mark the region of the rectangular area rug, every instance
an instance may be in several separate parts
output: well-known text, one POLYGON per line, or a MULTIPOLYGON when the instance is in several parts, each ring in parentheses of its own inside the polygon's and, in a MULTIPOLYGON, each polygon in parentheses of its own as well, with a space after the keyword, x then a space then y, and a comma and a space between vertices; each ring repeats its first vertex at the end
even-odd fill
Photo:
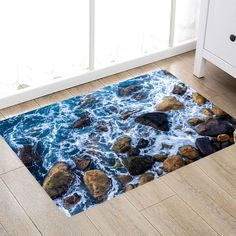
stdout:
POLYGON ((68 216, 72 216, 88 208, 131 190, 152 180, 229 146, 234 143, 233 134, 236 124, 236 120, 222 110, 211 103, 166 71, 158 71, 109 86, 84 96, 79 96, 8 119, 0 122, 0 133, 24 164, 53 200, 60 210, 68 216))

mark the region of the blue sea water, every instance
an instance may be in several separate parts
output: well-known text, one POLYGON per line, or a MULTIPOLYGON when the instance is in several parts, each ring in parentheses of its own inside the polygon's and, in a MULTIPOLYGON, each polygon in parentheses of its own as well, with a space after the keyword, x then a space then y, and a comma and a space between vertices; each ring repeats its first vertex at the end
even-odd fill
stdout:
MULTIPOLYGON (((54 164, 60 161, 67 162, 72 170, 76 172, 76 181, 62 197, 54 200, 57 205, 63 212, 69 216, 74 215, 98 203, 90 194, 83 182, 83 172, 76 170, 73 159, 78 156, 87 155, 92 159, 92 168, 104 171, 112 181, 112 186, 108 193, 108 200, 124 192, 124 186, 118 181, 117 176, 120 174, 128 174, 126 167, 113 168, 114 163, 118 158, 121 162, 127 156, 124 154, 118 155, 112 151, 112 147, 116 139, 124 134, 129 135, 132 139, 132 146, 136 146, 140 138, 148 139, 150 143, 148 147, 141 150, 141 154, 153 155, 162 152, 170 155, 178 153, 178 147, 188 144, 194 145, 195 141, 199 136, 191 126, 187 122, 188 118, 195 117, 203 118, 199 110, 205 107, 210 109, 213 105, 209 102, 202 106, 199 106, 191 99, 192 89, 188 87, 186 93, 182 96, 176 95, 177 99, 184 103, 184 109, 177 111, 172 111, 166 112, 170 123, 170 131, 159 131, 147 126, 142 125, 135 122, 135 117, 142 114, 155 111, 155 107, 163 97, 170 96, 174 85, 180 83, 175 77, 164 71, 159 71, 127 80, 123 82, 109 86, 84 96, 79 96, 14 117, 0 122, 0 133, 16 154, 19 154, 19 149, 26 145, 33 145, 43 159, 42 164, 33 166, 28 168, 41 185, 45 177, 54 164), (78 204, 73 208, 69 210, 63 209, 63 198, 72 194, 77 193, 82 197, 78 204), (72 128, 78 119, 86 113, 90 114, 92 118, 92 124, 88 127, 81 129, 72 128), (129 96, 121 97, 118 93, 119 87, 126 87, 132 85, 139 85, 143 88, 129 96), (136 110, 140 111, 132 115, 126 120, 120 119, 121 114, 131 110, 136 110), (108 132, 99 132, 97 129, 98 125, 102 120, 107 124, 108 132), (135 96, 142 93, 143 99, 137 100, 135 96), (170 150, 162 147, 166 144, 172 146, 170 150), (191 131, 192 135, 186 134, 186 131, 191 131)), ((156 162, 150 171, 158 178, 156 169, 163 164, 156 162)), ((138 181, 139 176, 135 176, 131 183, 135 185, 138 181)))

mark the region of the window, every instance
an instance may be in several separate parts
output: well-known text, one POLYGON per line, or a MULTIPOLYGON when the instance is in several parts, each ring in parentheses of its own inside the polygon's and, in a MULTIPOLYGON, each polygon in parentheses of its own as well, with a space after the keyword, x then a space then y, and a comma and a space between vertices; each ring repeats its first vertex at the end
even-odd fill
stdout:
POLYGON ((113 66, 119 63, 128 61, 159 52, 178 45, 194 40, 196 36, 196 29, 200 0, 119 0, 66 0, 43 0, 39 1, 29 0, 11 0, 0 2, 0 27, 1 31, 0 48, 0 92, 0 98, 14 93, 18 88, 35 87, 63 79, 87 73, 91 71, 113 66))

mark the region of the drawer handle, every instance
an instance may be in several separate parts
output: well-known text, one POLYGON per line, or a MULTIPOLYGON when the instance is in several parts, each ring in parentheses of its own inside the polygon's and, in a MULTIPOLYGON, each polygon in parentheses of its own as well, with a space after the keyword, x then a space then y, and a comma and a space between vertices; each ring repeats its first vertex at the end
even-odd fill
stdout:
POLYGON ((232 34, 231 36, 230 34, 230 39, 233 43, 234 42, 236 41, 236 36, 232 34))

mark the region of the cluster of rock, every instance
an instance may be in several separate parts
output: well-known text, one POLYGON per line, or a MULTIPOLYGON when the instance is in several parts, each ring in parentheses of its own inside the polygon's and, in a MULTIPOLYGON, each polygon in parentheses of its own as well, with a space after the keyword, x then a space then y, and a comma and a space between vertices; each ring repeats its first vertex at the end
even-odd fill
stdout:
MULTIPOLYGON (((129 191, 137 186, 142 185, 154 179, 155 173, 160 176, 165 172, 170 172, 182 167, 214 152, 230 145, 234 142, 233 137, 234 128, 228 115, 219 108, 214 106, 212 109, 202 108, 200 112, 203 118, 195 117, 191 117, 187 122, 201 137, 196 139, 195 145, 186 145, 179 148, 178 152, 174 155, 169 156, 164 153, 158 153, 155 155, 140 155, 141 151, 151 145, 148 139, 140 138, 136 146, 132 147, 132 137, 125 135, 117 138, 110 148, 118 155, 113 168, 125 168, 128 172, 115 177, 120 183, 124 187, 124 191, 129 191), (134 176, 138 176, 139 181, 138 184, 131 184, 134 176), (163 164, 153 172, 155 162, 163 164)), ((63 205, 65 209, 71 209, 81 200, 81 196, 77 193, 70 194, 69 196, 63 197, 78 177, 77 171, 81 171, 83 178, 83 182, 92 197, 98 201, 103 201, 107 199, 107 195, 112 186, 112 182, 105 172, 94 167, 90 156, 85 155, 74 159, 74 167, 69 166, 66 162, 58 162, 50 169, 43 182, 43 187, 50 197, 54 199, 61 197, 63 198, 63 205)), ((184 103, 178 99, 186 93, 187 87, 181 83, 177 83, 172 90, 172 96, 164 97, 155 107, 155 111, 146 113, 139 115, 135 115, 141 110, 132 110, 125 112, 120 115, 120 120, 126 120, 131 116, 135 116, 134 121, 139 125, 143 125, 148 126, 161 132, 169 132, 171 124, 168 119, 168 111, 174 111, 184 109, 184 103)), ((28 167, 42 163, 42 158, 33 146, 27 145, 20 150, 19 156, 23 163, 28 167)), ((142 86, 136 85, 119 88, 118 95, 122 97, 131 96, 136 100, 140 100, 146 98, 146 94, 141 92, 142 86)), ((91 126, 93 119, 90 113, 86 112, 74 123, 73 128, 78 129, 82 129, 91 126)), ((198 93, 193 93, 192 96, 193 101, 200 106, 204 105, 208 101, 198 93)), ((108 124, 104 121, 98 121, 96 130, 100 132, 107 132, 109 129, 108 124)), ((80 102, 81 108, 94 101, 95 98, 90 95, 80 102)), ((163 144, 165 149, 169 149, 173 146, 167 144, 163 144)), ((189 131, 185 133, 191 134, 193 132, 189 131)))

